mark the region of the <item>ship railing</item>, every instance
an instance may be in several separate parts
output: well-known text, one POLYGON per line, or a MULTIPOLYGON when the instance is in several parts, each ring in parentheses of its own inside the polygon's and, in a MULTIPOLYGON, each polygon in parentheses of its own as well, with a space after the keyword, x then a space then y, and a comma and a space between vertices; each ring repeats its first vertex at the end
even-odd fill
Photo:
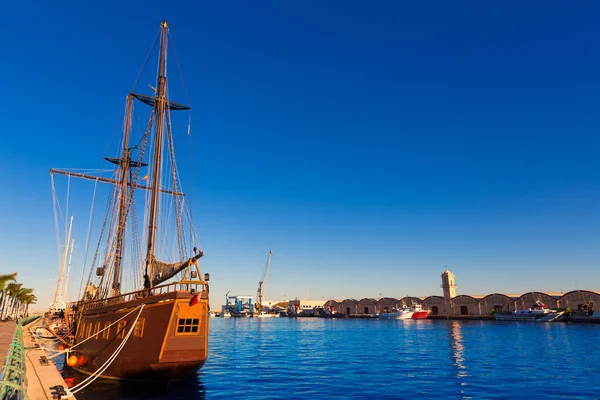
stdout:
MULTIPOLYGON (((168 284, 153 287, 149 289, 145 289, 99 300, 84 301, 85 305, 85 309, 91 309, 103 307, 109 305, 117 304, 140 299, 159 296, 167 293, 181 291, 200 294, 208 291, 208 286, 205 282, 191 283, 189 281, 184 283, 180 282, 175 282, 168 284)), ((76 301, 70 305, 77 305, 76 301)))

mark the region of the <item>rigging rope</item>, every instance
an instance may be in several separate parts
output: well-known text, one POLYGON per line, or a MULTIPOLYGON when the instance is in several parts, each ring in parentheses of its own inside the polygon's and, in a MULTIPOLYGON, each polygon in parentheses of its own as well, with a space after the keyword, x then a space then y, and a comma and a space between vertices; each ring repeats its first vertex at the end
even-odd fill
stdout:
POLYGON ((48 357, 50 359, 69 352, 76 347, 100 334, 101 333, 106 330, 111 328, 114 325, 125 318, 130 315, 137 310, 142 306, 146 305, 144 304, 133 309, 122 317, 115 321, 113 323, 92 335, 86 339, 62 351, 60 351, 48 357))
POLYGON ((92 228, 93 216, 95 209, 96 194, 98 182, 98 180, 95 181, 93 196, 92 197, 92 204, 90 210, 90 214, 88 224, 88 228, 86 238, 85 246, 84 263, 82 269, 82 273, 79 291, 78 299, 81 299, 82 294, 83 280, 85 274, 88 254, 92 228))
MULTIPOLYGON (((191 107, 191 101, 187 91, 187 89, 181 68, 178 57, 174 42, 169 29, 168 32, 170 42, 172 47, 175 60, 185 97, 186 97, 187 105, 191 107)), ((189 181, 187 195, 188 200, 190 217, 190 223, 192 212, 191 210, 192 206, 192 193, 193 171, 193 163, 190 163, 189 181)), ((193 158, 192 156, 193 152, 192 147, 191 126, 192 112, 190 108, 188 119, 188 125, 189 147, 190 155, 189 159, 192 160, 193 158)), ((190 231, 190 245, 193 245, 194 241, 192 239, 192 234, 190 231)), ((190 230, 193 230, 191 224, 190 226, 190 230)))
POLYGON ((169 28, 168 33, 169 41, 173 49, 173 51, 176 63, 182 84, 183 90, 187 100, 188 106, 191 106, 190 98, 189 98, 185 83, 183 76, 178 59, 177 54, 175 47, 174 42, 170 33, 170 29, 169 28))
POLYGON ((52 173, 50 174, 51 178, 52 193, 53 201, 54 214, 55 224, 55 231, 57 243, 58 260, 60 264, 61 256, 60 245, 59 226, 58 213, 57 209, 58 205, 58 200, 56 194, 55 186, 54 181, 54 176, 52 173))
POLYGON ((117 215, 118 211, 119 191, 120 187, 116 184, 113 188, 112 200, 109 204, 109 210, 112 210, 107 238, 105 245, 105 251, 103 261, 103 266, 108 266, 109 273, 105 270, 101 280, 101 284, 103 297, 107 296, 111 285, 109 284, 113 281, 114 273, 114 265, 113 261, 115 256, 116 240, 115 238, 118 227, 117 215))
MULTIPOLYGON (((172 181, 171 183, 174 192, 178 192, 177 166, 176 163, 171 123, 170 112, 166 111, 167 129, 167 141, 170 158, 171 176, 172 181)), ((186 249, 184 237, 184 233, 182 223, 182 215, 180 211, 180 203, 181 199, 177 196, 173 194, 173 199, 175 211, 177 232, 177 238, 180 260, 185 259, 186 253, 186 249)))
POLYGON ((153 49, 155 45, 156 41, 159 36, 160 32, 161 29, 159 28, 146 55, 146 56, 137 77, 131 90, 133 93, 145 68, 146 64, 153 49))
POLYGON ((69 174, 67 181, 67 191, 65 215, 65 238, 67 238, 68 226, 69 226, 68 221, 68 214, 69 204, 71 176, 69 174))
POLYGON ((78 392, 86 387, 98 378, 112 363, 116 358, 127 342, 134 330, 137 322, 144 308, 145 304, 141 304, 139 312, 132 324, 126 336, 118 347, 115 351, 99 369, 83 381, 69 389, 70 394, 74 394, 78 392))
MULTIPOLYGON (((90 284, 92 272, 96 264, 97 259, 101 244, 102 240, 106 227, 108 219, 108 217, 110 213, 110 207, 107 207, 104 220, 102 226, 102 227, 97 245, 90 269, 87 282, 86 285, 90 284)), ((111 199, 109 199, 109 204, 111 203, 111 199)), ((114 194, 114 191, 110 193, 113 193, 110 195, 114 194)))

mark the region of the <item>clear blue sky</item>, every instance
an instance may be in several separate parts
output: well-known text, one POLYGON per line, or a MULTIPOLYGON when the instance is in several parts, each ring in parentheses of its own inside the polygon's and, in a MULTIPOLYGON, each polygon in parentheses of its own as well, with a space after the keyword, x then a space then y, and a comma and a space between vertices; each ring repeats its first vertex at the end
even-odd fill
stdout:
MULTIPOLYGON (((319 1, 297 2, 102 2, 92 8, 84 2, 11 2, 3 4, 2 77, 2 145, 0 149, 0 271, 19 271, 21 281, 36 288, 42 307, 49 303, 58 270, 49 176, 49 167, 97 168, 122 112, 122 106, 162 18, 169 21, 193 108, 193 211, 205 254, 203 269, 211 273, 213 305, 219 304, 225 292, 254 294, 269 249, 274 252, 268 295, 275 299, 295 297, 326 298, 397 296, 439 294, 440 274, 446 265, 457 274, 458 293, 565 291, 577 288, 600 289, 600 165, 598 160, 600 123, 600 5, 596 2, 409 2, 319 1)), ((88 216, 79 215, 80 226, 88 216)))

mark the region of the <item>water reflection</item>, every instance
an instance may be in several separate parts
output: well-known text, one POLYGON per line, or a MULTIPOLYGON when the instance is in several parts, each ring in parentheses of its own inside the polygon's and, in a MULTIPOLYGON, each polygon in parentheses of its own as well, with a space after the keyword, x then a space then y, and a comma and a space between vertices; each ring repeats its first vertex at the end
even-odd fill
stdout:
MULTIPOLYGON (((127 385, 99 379, 78 400, 187 399, 299 400, 310 399, 518 399, 599 399, 600 382, 597 378, 600 361, 596 337, 600 334, 600 324, 571 325, 531 323, 500 324, 485 322, 431 320, 382 323, 371 320, 321 319, 293 319, 285 318, 261 321, 218 319, 211 320, 209 360, 195 381, 175 382, 168 386, 127 385), (494 384, 490 382, 510 382, 510 385, 494 384)), ((74 375, 72 384, 83 378, 74 375)))
MULTIPOLYGON (((77 400, 125 399, 130 400, 144 399, 161 400, 189 400, 190 398, 199 399, 206 399, 206 388, 202 381, 201 375, 199 372, 196 376, 186 380, 166 383, 167 382, 129 382, 103 379, 99 378, 76 394, 77 400)), ((69 388, 78 384, 88 377, 78 373, 64 364, 64 358, 59 356, 54 360, 69 388)))
POLYGON ((453 366, 457 368, 457 378, 467 377, 466 367, 464 363, 464 352, 463 339, 461 331, 461 325, 459 321, 452 321, 449 335, 450 353, 450 358, 453 362, 453 366))
MULTIPOLYGON (((133 400, 142 399, 163 400, 204 399, 206 398, 206 390, 199 373, 195 378, 179 381, 167 383, 149 382, 143 383, 98 379, 91 384, 76 395, 78 400, 121 399, 133 400)), ((87 377, 77 373, 68 367, 63 369, 62 374, 69 386, 75 385, 87 377)))

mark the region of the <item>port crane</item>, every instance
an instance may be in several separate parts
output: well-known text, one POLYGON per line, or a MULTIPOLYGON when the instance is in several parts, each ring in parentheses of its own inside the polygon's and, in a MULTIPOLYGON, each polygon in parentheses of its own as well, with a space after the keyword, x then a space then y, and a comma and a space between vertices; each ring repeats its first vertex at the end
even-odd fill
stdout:
POLYGON ((259 312, 263 308, 262 303, 263 296, 264 294, 264 290, 268 276, 269 271, 271 262, 272 255, 272 251, 269 251, 269 253, 265 266, 261 279, 258 286, 257 293, 257 300, 256 307, 259 312))

